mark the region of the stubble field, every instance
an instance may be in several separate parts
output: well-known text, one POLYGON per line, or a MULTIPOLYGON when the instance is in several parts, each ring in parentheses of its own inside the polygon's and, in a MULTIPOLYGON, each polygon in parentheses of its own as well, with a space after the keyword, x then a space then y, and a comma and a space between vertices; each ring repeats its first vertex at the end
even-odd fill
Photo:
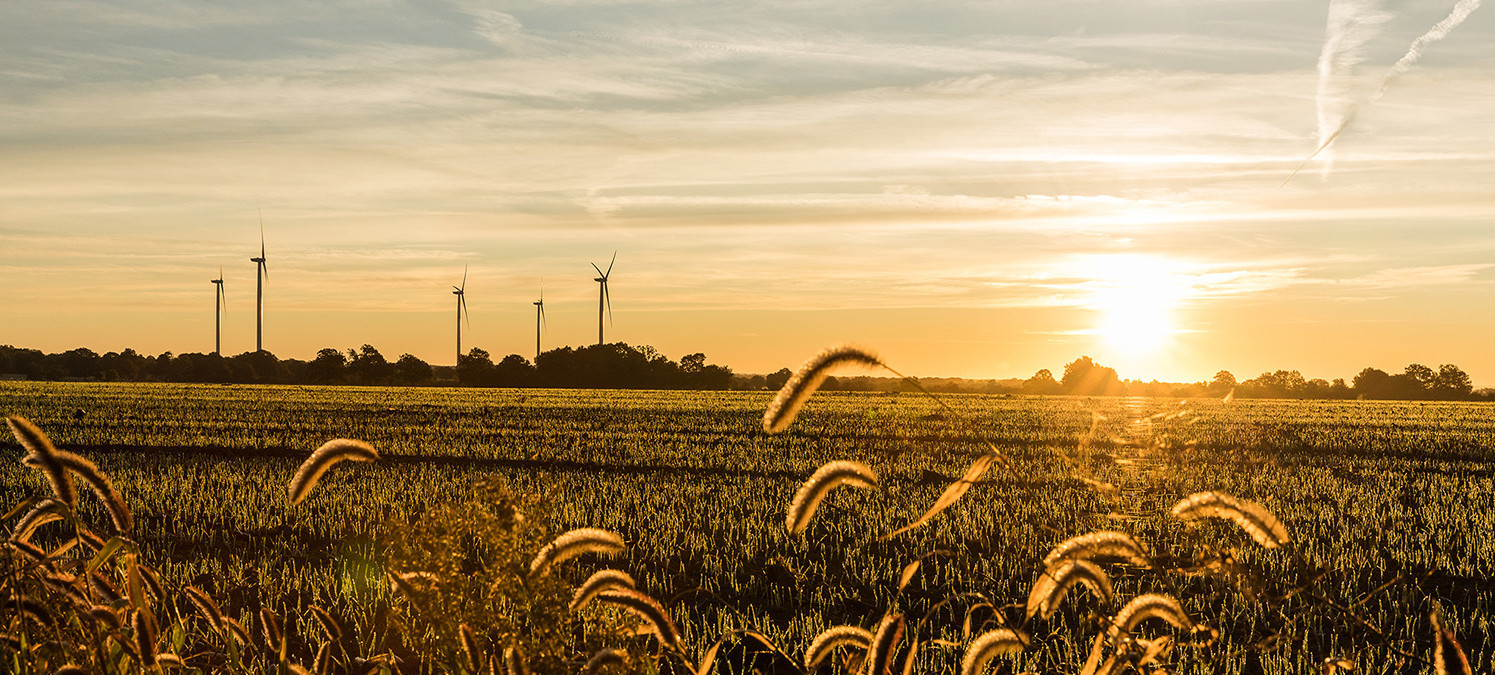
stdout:
MULTIPOLYGON (((961 643, 968 593, 996 603, 1023 603, 1049 549, 1071 536, 1102 529, 1127 531, 1175 566, 1162 569, 1111 567, 1118 602, 1143 592, 1175 592, 1190 615, 1220 631, 1221 639, 1204 648, 1178 647, 1174 661, 1201 672, 1314 672, 1325 657, 1348 657, 1364 672, 1419 672, 1429 668, 1398 653, 1432 656, 1428 612, 1436 606, 1464 644, 1475 672, 1495 672, 1495 421, 1490 404, 1402 402, 1179 401, 1104 398, 941 396, 959 415, 918 394, 817 394, 789 432, 768 436, 760 422, 771 393, 0 383, 0 412, 30 418, 61 447, 93 458, 136 512, 135 540, 171 584, 209 586, 229 613, 249 615, 261 604, 354 609, 389 593, 372 539, 383 523, 415 517, 438 504, 459 501, 476 480, 499 473, 515 491, 545 495, 555 531, 590 525, 622 533, 630 550, 610 564, 631 573, 640 587, 664 601, 694 650, 733 628, 755 627, 795 655, 821 630, 840 623, 871 628, 890 605, 916 619, 946 598, 921 635, 961 643), (1181 497, 1213 489, 1260 502, 1279 517, 1297 542, 1291 550, 1264 550, 1231 525, 1186 526, 1166 514, 1181 497), (859 461, 879 472, 885 491, 836 491, 803 534, 787 534, 784 510, 800 484, 821 464, 838 458, 859 461), (337 436, 367 440, 384 456, 377 464, 338 466, 300 506, 286 505, 286 482, 311 449, 337 436), (985 447, 984 437, 1009 458, 929 525, 888 540, 881 538, 918 517, 985 447), (905 589, 897 593, 903 566, 935 550, 905 589), (1231 574, 1185 574, 1178 569, 1223 569, 1231 574)), ((1052 619, 1028 622, 1035 643, 1011 669, 1075 673, 1084 662, 1102 616, 1116 609, 1075 594, 1052 619)), ((0 479, 5 506, 48 490, 44 478, 19 463, 20 446, 7 437, 0 479)), ((960 648, 930 643, 916 664, 921 672, 942 672, 959 660, 960 648)), ((579 581, 596 564, 566 570, 579 581)))

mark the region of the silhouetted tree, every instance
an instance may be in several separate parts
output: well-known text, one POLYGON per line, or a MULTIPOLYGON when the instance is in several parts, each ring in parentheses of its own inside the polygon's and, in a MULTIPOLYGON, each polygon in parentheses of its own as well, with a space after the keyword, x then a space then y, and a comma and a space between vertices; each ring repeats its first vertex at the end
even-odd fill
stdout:
POLYGON ((1436 377, 1436 373, 1430 368, 1421 364, 1414 363, 1408 365, 1404 370, 1403 375, 1416 385, 1418 389, 1425 390, 1431 388, 1436 377))
POLYGON ((489 352, 479 348, 473 347, 468 354, 460 357, 456 368, 458 380, 461 384, 469 386, 491 386, 494 368, 489 352))
POLYGON ((1058 394, 1061 390, 1061 385, 1053 376, 1049 369, 1040 369, 1031 377, 1024 381, 1021 391, 1026 394, 1041 395, 1058 394))
POLYGON ((432 368, 428 363, 409 353, 404 353, 394 365, 394 373, 396 380, 404 384, 413 385, 429 382, 432 378, 432 368))
POLYGON ((1439 398, 1451 399, 1456 398, 1467 398, 1473 391, 1471 379, 1463 370, 1452 364, 1442 364, 1432 382, 1433 389, 1439 398))
POLYGON ((536 378, 535 368, 527 359, 517 354, 510 354, 502 359, 494 368, 494 382, 496 386, 507 387, 524 387, 533 386, 536 378))
POLYGON ((325 348, 318 351, 316 357, 307 365, 307 373, 312 382, 324 384, 338 383, 344 379, 347 360, 341 351, 333 348, 325 348))
POLYGON ((1238 382, 1233 374, 1225 370, 1221 370, 1216 373, 1208 385, 1208 390, 1212 395, 1222 397, 1228 394, 1238 386, 1238 382))
POLYGON ((1352 381, 1352 389, 1358 396, 1369 399, 1384 398, 1391 388, 1391 376, 1384 371, 1375 368, 1367 367, 1355 376, 1352 381))
POLYGON ((72 378, 97 378, 99 355, 90 349, 80 347, 63 353, 60 359, 65 376, 72 378))
POLYGON ((1302 374, 1296 370, 1277 370, 1240 383, 1241 394, 1248 397, 1263 398, 1295 398, 1304 396, 1308 388, 1308 383, 1302 374))
POLYGON ((770 390, 778 390, 792 377, 793 373, 787 368, 781 368, 781 369, 766 376, 765 381, 766 388, 770 390))
POLYGON ((1061 382, 1062 389, 1067 393, 1079 395, 1117 395, 1121 389, 1120 382, 1114 369, 1096 364, 1089 356, 1083 356, 1066 365, 1061 382))
POLYGON ((375 385, 388 383, 391 367, 379 351, 369 344, 364 344, 354 357, 350 359, 347 365, 347 369, 354 381, 364 384, 375 385))

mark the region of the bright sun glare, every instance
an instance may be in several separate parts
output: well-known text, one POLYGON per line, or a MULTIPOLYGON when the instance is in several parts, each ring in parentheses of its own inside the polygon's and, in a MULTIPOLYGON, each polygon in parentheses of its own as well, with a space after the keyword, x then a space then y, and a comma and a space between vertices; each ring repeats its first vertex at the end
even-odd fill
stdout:
POLYGON ((1188 292, 1188 277, 1177 272, 1177 266, 1166 260, 1148 256, 1127 255, 1087 256, 1079 266, 1090 279, 1091 294, 1086 303, 1098 314, 1098 321, 1092 332, 1113 358, 1123 362, 1116 364, 1130 370, 1151 369, 1179 331, 1175 321, 1176 311, 1188 292))

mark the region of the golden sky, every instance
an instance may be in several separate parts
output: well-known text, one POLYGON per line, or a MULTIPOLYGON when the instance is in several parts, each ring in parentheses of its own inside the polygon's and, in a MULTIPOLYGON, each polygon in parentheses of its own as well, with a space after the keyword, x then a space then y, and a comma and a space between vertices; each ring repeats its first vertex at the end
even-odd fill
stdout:
POLYGON ((422 2, 216 3, 158 0, 141 3, 15 1, 0 7, 0 343, 34 348, 200 352, 213 350, 213 285, 222 265, 228 302, 224 352, 254 349, 254 265, 262 210, 267 251, 265 347, 283 357, 310 358, 318 348, 373 344, 392 360, 407 351, 439 365, 454 361, 453 286, 466 269, 471 322, 463 342, 497 354, 533 354, 534 305, 544 281, 548 347, 595 342, 597 289, 592 268, 617 253, 608 339, 652 345, 673 359, 695 350, 742 373, 793 367, 824 345, 851 341, 874 349, 902 371, 926 376, 1024 377, 1087 353, 1126 377, 1200 381, 1225 368, 1242 379, 1279 368, 1348 379, 1366 365, 1397 372, 1410 362, 1460 364, 1479 386, 1495 383, 1495 9, 1447 21, 1454 2, 1195 0, 1012 2, 422 2), (1290 183, 1282 183, 1339 125, 1344 131, 1290 183))

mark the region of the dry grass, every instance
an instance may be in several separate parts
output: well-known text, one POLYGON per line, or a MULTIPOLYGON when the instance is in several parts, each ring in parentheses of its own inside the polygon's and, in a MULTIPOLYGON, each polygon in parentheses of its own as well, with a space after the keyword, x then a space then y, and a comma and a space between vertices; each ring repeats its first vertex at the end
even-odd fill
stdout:
POLYGON ((997 656, 1020 653, 1031 640, 1024 633, 1010 629, 1002 628, 986 632, 975 639, 967 646, 961 669, 962 675, 980 675, 988 663, 997 656))
POLYGON ((801 366, 781 388, 765 412, 763 419, 763 428, 769 433, 777 433, 786 429, 794 420, 807 400, 820 386, 835 368, 845 365, 857 365, 869 367, 884 367, 883 362, 870 352, 857 347, 843 345, 827 349, 814 356, 801 366))
POLYGON ((828 463, 820 467, 797 491, 788 508, 786 519, 786 527, 791 534, 800 532, 805 529, 826 495, 833 489, 842 485, 866 489, 876 489, 878 485, 878 477, 870 468, 858 462, 841 460, 828 463))
POLYGON ((1026 605, 1026 616, 1031 619, 1035 614, 1049 620, 1070 589, 1077 583, 1085 585, 1097 599, 1104 603, 1110 603, 1112 596, 1112 586, 1109 578, 1101 568, 1083 559, 1062 559, 1046 569, 1033 586, 1026 605))
POLYGON ((548 574, 552 567, 575 557, 588 553, 597 553, 603 555, 616 555, 626 550, 626 545, 620 536, 615 533, 597 528, 579 528, 568 532, 558 537, 539 551, 528 567, 528 576, 532 581, 548 574))
POLYGON ((1147 567, 1151 565, 1148 553, 1130 534, 1116 531, 1098 531, 1072 537, 1057 545, 1043 560, 1044 568, 1051 568, 1061 561, 1068 560, 1102 558, 1115 558, 1140 567, 1147 567))
POLYGON ((305 499, 316 486, 324 473, 333 465, 341 461, 373 461, 378 459, 378 455, 372 446, 361 441, 349 439, 334 439, 317 448, 300 466, 288 485, 288 500, 293 506, 305 499))
POLYGON ((1208 517, 1225 518, 1235 522, 1263 547, 1270 549, 1277 548, 1291 541, 1286 527, 1269 511, 1257 503, 1214 491, 1207 491, 1190 495, 1176 504, 1170 511, 1171 515, 1181 520, 1190 521, 1208 517))
POLYGON ((873 637, 871 632, 856 626, 835 626, 820 633, 810 644, 805 651, 804 662, 807 671, 813 671, 821 663, 830 656, 837 647, 845 646, 864 651, 869 648, 873 637))

